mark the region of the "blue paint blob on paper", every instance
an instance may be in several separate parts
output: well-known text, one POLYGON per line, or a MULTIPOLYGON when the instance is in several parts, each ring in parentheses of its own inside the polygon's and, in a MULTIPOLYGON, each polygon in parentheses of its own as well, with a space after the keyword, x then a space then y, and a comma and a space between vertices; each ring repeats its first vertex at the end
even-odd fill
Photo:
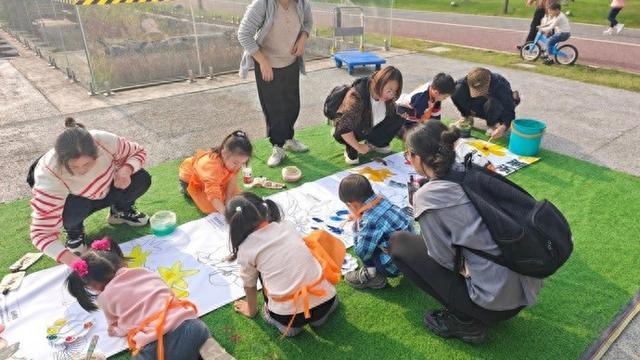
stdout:
POLYGON ((342 234, 344 231, 343 229, 336 227, 328 225, 327 224, 327 228, 332 232, 338 235, 342 234))
POLYGON ((314 217, 311 219, 318 223, 323 223, 324 221, 322 219, 315 217, 314 217))
POLYGON ((340 210, 336 212, 336 215, 341 216, 348 215, 349 213, 349 211, 347 210, 340 210))
POLYGON ((329 218, 333 221, 344 221, 345 219, 343 217, 337 216, 332 216, 329 218))

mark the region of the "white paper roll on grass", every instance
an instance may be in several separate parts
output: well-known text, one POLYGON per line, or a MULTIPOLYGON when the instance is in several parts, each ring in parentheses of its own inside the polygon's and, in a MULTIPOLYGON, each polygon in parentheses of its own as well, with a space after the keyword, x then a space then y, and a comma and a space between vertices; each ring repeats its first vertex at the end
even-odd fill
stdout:
POLYGON ((302 173, 300 169, 295 166, 287 166, 282 169, 282 177, 285 182, 296 182, 300 180, 302 176, 302 173))

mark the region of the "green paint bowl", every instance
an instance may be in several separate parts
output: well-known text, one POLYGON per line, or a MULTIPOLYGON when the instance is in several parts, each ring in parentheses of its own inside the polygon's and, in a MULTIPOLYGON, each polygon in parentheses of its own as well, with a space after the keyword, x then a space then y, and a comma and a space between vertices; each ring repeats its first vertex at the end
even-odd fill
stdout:
POLYGON ((157 236, 165 236, 170 234, 174 232, 177 226, 176 225, 177 220, 175 212, 163 210, 155 213, 150 219, 150 224, 153 234, 157 236))

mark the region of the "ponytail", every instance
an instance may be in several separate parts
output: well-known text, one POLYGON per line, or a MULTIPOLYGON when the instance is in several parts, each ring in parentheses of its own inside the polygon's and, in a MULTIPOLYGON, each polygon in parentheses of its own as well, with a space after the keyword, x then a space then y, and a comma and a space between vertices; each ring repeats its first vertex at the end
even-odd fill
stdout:
POLYGON ((236 259, 239 247, 246 239, 253 232, 264 222, 279 222, 282 218, 282 214, 277 204, 271 200, 264 200, 260 197, 252 193, 244 192, 230 199, 225 209, 225 218, 229 224, 230 228, 229 232, 230 236, 231 254, 231 259, 236 259))
POLYGON ((253 147, 247 135, 243 130, 237 130, 227 136, 219 146, 212 148, 212 151, 217 154, 220 155, 223 149, 227 150, 235 155, 239 155, 251 157, 252 153, 253 147))
POLYGON ((118 270, 126 265, 126 260, 118 244, 106 238, 105 239, 94 241, 91 246, 91 249, 78 260, 72 264, 72 271, 68 276, 66 280, 66 285, 69 292, 72 296, 76 298, 81 307, 88 312, 95 311, 98 309, 95 303, 95 295, 88 291, 87 284, 106 286, 113 278, 118 270))
POLYGON ((455 143, 460 137, 460 131, 455 127, 448 127, 439 121, 430 121, 425 124, 417 126, 408 133, 406 139, 410 151, 420 156, 422 163, 426 166, 433 170, 437 178, 443 177, 449 172, 456 158, 455 147, 455 143))
POLYGON ((98 310, 98 309, 95 303, 95 295, 92 294, 87 290, 85 282, 81 276, 74 271, 66 278, 66 285, 69 292, 78 302, 83 309, 88 312, 92 312, 98 310))

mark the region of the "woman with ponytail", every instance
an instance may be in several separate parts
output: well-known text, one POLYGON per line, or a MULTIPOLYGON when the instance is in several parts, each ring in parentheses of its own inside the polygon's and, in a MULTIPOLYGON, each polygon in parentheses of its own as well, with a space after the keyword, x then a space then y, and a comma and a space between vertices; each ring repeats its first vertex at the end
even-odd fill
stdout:
POLYGON ((403 274, 442 304, 444 309, 427 311, 424 315, 424 324, 431 332, 443 337, 454 337, 470 343, 481 343, 487 339, 487 325, 514 317, 523 308, 535 303, 538 292, 542 285, 542 280, 521 275, 475 254, 467 249, 475 249, 499 256, 500 251, 480 216, 460 185, 445 179, 452 170, 464 171, 464 167, 455 161, 455 143, 460 136, 457 128, 448 128, 439 121, 430 121, 413 129, 406 136, 406 157, 416 172, 430 180, 413 195, 414 215, 420 226, 421 236, 405 232, 397 232, 391 236, 391 254, 394 262, 403 274), (454 264, 457 250, 462 250, 462 263, 454 264))
POLYGON ((35 247, 57 261, 69 265, 86 249, 85 243, 84 220, 94 212, 104 208, 111 208, 107 221, 111 224, 126 224, 132 226, 145 226, 149 218, 134 207, 135 201, 147 191, 151 183, 151 177, 142 167, 146 159, 146 153, 143 147, 122 137, 105 131, 89 130, 72 118, 65 118, 65 129, 56 139, 55 146, 33 164, 30 169, 27 181, 32 188, 32 220, 30 232, 31 239, 35 247), (66 247, 58 241, 62 227, 66 232, 66 247))
POLYGON ((264 304, 262 315, 267 322, 277 328, 283 336, 294 336, 301 332, 304 325, 309 324, 315 327, 323 325, 338 305, 335 287, 331 282, 323 278, 323 269, 303 240, 293 224, 282 220, 282 215, 278 206, 272 200, 265 200, 252 193, 245 192, 229 200, 225 212, 225 217, 230 226, 231 257, 238 261, 247 299, 235 301, 234 306, 236 311, 248 317, 257 315, 257 280, 260 279, 263 288, 264 304), (297 292, 304 287, 306 293, 299 298, 289 296, 297 292))
POLYGON ((82 308, 89 312, 102 310, 107 321, 109 336, 126 337, 134 359, 193 359, 208 358, 203 355, 215 340, 210 337, 208 328, 198 317, 196 306, 184 299, 177 299, 169 288, 157 274, 143 268, 128 268, 118 244, 106 238, 92 243, 89 250, 71 265, 72 271, 66 281, 68 290, 78 301, 82 308), (158 337, 158 332, 164 336, 158 337))

